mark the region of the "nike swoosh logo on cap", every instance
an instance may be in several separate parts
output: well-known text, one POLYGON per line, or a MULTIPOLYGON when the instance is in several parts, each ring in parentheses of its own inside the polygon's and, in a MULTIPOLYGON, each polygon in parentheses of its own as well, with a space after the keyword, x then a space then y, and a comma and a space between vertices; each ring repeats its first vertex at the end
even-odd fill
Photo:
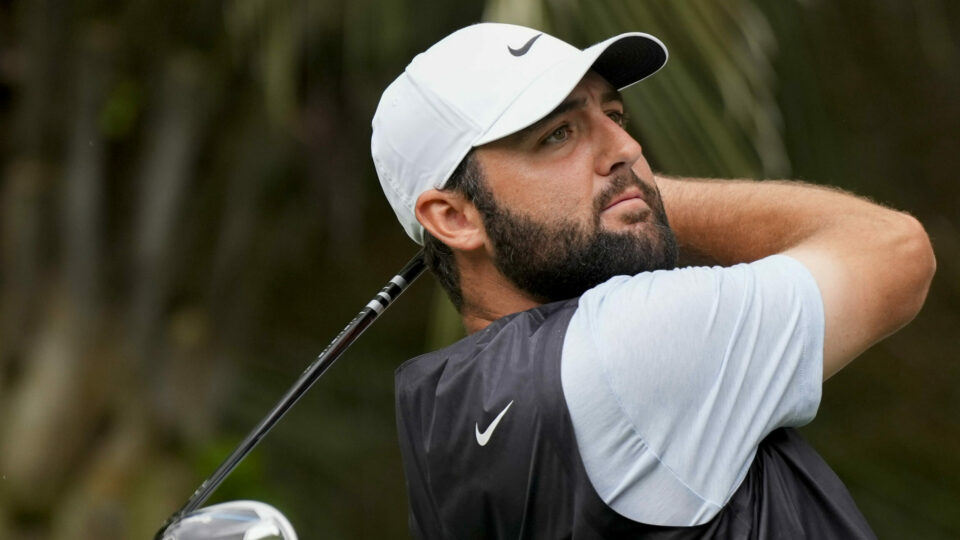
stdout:
POLYGON ((525 55, 529 51, 533 44, 542 34, 542 33, 533 37, 524 44, 521 48, 517 49, 512 48, 508 44, 508 49, 511 54, 517 57, 525 55))
POLYGON ((475 426, 475 431, 477 443, 481 446, 485 446, 488 442, 493 432, 513 402, 512 400, 498 415, 482 434, 477 423, 475 426))

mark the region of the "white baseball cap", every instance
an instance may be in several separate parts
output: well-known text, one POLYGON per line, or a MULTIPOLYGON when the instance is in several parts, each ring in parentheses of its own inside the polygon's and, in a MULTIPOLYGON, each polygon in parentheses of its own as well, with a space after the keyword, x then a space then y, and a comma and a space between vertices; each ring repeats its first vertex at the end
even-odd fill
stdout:
POLYGON ((662 42, 651 35, 635 32, 621 34, 582 50, 538 30, 509 24, 481 23, 458 30, 415 57, 405 70, 383 93, 372 123, 371 152, 380 181, 387 198, 408 235, 419 244, 423 244, 423 228, 417 220, 414 210, 417 198, 428 189, 441 189, 470 149, 515 133, 533 124, 556 108, 569 94, 591 68, 616 88, 623 89, 653 74, 666 63, 669 54, 662 42))

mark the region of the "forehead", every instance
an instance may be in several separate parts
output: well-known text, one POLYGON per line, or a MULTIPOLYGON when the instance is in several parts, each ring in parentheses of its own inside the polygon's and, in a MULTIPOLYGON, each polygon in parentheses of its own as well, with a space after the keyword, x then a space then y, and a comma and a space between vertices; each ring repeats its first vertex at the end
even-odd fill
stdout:
POLYGON ((608 93, 613 92, 619 94, 615 88, 602 76, 592 70, 589 70, 580 81, 576 87, 572 90, 570 95, 572 95, 579 91, 584 91, 588 89, 593 89, 601 93, 608 93))

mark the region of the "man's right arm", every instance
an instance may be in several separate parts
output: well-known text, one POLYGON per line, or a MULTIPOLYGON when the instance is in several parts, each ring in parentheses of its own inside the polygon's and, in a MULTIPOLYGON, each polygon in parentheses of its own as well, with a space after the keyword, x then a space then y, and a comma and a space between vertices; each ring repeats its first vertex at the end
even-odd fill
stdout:
POLYGON ((824 380, 832 375, 865 350, 911 321, 923 305, 935 268, 935 260, 929 239, 920 223, 913 217, 837 190, 795 182, 704 180, 676 179, 657 176, 657 180, 671 225, 677 235, 681 251, 725 265, 754 261, 778 253, 788 255, 803 263, 817 281, 823 299, 825 322, 824 351, 824 380))

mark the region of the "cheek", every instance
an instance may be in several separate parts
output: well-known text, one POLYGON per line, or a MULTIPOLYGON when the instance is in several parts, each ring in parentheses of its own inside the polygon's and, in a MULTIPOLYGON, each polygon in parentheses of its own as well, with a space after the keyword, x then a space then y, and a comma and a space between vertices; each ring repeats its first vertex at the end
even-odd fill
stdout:
POLYGON ((579 196, 567 191, 557 189, 541 198, 536 207, 535 213, 546 214, 546 217, 555 218, 569 219, 577 217, 587 217, 592 216, 593 208, 592 198, 587 194, 584 196, 579 196))
POLYGON ((548 217, 566 219, 587 218, 592 219, 594 194, 592 185, 588 176, 573 174, 573 171, 567 170, 555 172, 547 182, 544 189, 540 190, 536 197, 535 207, 531 207, 528 211, 542 215, 546 213, 548 217))
POLYGON ((594 195, 591 168, 578 155, 554 156, 549 159, 537 159, 524 155, 523 159, 491 153, 492 159, 485 163, 484 173, 497 201, 511 210, 542 219, 568 218, 592 219, 594 195))
POLYGON ((516 170, 511 182, 503 184, 504 202, 514 207, 519 206, 520 210, 530 215, 571 216, 579 214, 585 205, 588 210, 592 205, 592 191, 590 182, 571 170, 560 167, 549 167, 533 172, 516 170))

